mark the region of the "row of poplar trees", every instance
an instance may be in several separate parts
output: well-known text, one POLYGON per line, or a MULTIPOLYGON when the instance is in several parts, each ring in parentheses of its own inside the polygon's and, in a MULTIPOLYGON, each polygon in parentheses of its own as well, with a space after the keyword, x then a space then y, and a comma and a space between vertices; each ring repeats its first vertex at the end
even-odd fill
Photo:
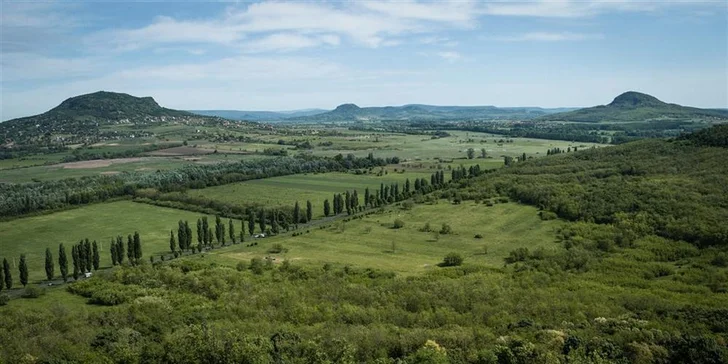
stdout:
MULTIPOLYGON (((1 271, 0 269, 0 292, 5 288, 12 289, 13 283, 11 268, 8 261, 5 257, 2 264, 3 266, 1 271)), ((20 283, 24 286, 26 286, 28 282, 28 270, 26 258, 25 254, 21 254, 18 267, 20 276, 20 283)))
POLYGON ((120 265, 124 263, 125 256, 126 256, 128 263, 132 265, 137 265, 141 261, 142 255, 141 239, 138 232, 134 232, 133 236, 130 233, 127 237, 126 250, 123 237, 119 235, 114 239, 113 237, 110 242, 110 254, 111 252, 112 265, 120 265))

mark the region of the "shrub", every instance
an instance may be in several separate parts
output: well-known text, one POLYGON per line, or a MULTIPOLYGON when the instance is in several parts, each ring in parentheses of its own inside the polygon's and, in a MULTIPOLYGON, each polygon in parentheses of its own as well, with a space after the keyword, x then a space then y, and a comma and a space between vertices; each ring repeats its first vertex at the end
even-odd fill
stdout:
POLYGON ((443 261, 440 265, 444 267, 457 266, 463 265, 462 264, 464 260, 464 259, 460 254, 453 252, 451 252, 445 256, 443 261))
POLYGON ((430 224, 428 221, 423 227, 419 229, 419 231, 424 232, 428 232, 432 231, 431 228, 430 224))
POLYGON ((545 221, 557 219, 558 216, 553 212, 549 211, 540 211, 539 214, 540 219, 545 221))
POLYGON ((45 294, 45 290, 43 288, 35 286, 30 286, 26 287, 24 292, 22 295, 23 298, 37 298, 45 294))
POLYGON ((510 251, 509 256, 504 259, 507 264, 511 264, 517 262, 525 261, 529 256, 529 250, 523 247, 510 251))
POLYGON ((10 297, 7 295, 3 295, 5 294, 1 295, 0 296, 0 306, 2 306, 7 305, 10 300, 10 297))
POLYGON ((727 267, 728 265, 728 256, 726 253, 720 252, 722 253, 718 253, 711 261, 711 264, 718 267, 727 267))
POLYGON ((255 274, 261 274, 264 272, 264 268, 262 259, 258 257, 251 259, 249 269, 255 274))
POLYGON ((403 227, 405 225, 403 220, 399 219, 395 219, 393 224, 393 228, 395 229, 399 229, 403 227))
POLYGON ((237 263, 236 268, 237 271, 243 271, 247 269, 247 264, 243 261, 237 263))
POLYGON ((413 208, 414 204, 413 202, 408 200, 409 201, 404 201, 402 204, 402 208, 405 210, 409 210, 413 208))
POLYGON ((288 249, 283 247, 284 246, 280 243, 276 243, 272 245, 272 247, 267 250, 268 253, 273 254, 284 253, 288 251, 288 249))
POLYGON ((477 239, 481 239, 484 237, 480 234, 475 234, 474 238, 477 239))
POLYGON ((443 235, 450 234, 452 233, 452 229, 449 224, 445 223, 443 223, 439 233, 443 235))

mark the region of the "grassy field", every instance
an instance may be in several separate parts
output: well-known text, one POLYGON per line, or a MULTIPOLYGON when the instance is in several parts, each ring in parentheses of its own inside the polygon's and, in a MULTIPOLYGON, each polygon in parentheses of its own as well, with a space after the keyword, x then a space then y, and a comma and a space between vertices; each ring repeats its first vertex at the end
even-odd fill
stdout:
MULTIPOLYGON (((111 266, 111 261, 108 248, 110 239, 118 235, 126 236, 138 231, 142 238, 144 258, 147 259, 150 254, 169 252, 169 231, 177 228, 177 223, 180 219, 189 221, 193 230, 196 231, 196 220, 202 215, 186 211, 171 209, 125 201, 92 205, 66 211, 39 216, 19 219, 0 223, 0 257, 17 260, 20 254, 26 254, 29 266, 30 276, 32 280, 44 278, 44 270, 45 248, 50 247, 57 260, 58 244, 63 243, 66 247, 70 262, 70 247, 82 239, 97 240, 101 245, 101 266, 111 266)), ((56 265, 56 274, 60 272, 56 265)), ((214 216, 210 221, 214 222, 214 216)), ((16 273, 14 279, 18 279, 16 273)))
POLYGON ((414 187, 414 178, 429 178, 432 172, 428 171, 407 171, 403 173, 396 172, 390 167, 387 174, 380 176, 374 174, 358 175, 347 173, 302 174, 277 177, 243 182, 188 191, 187 195, 243 205, 248 203, 263 204, 267 206, 293 206, 296 200, 304 206, 306 201, 310 200, 314 207, 314 217, 323 215, 323 203, 326 198, 332 201, 333 193, 344 193, 348 190, 352 191, 356 188, 363 203, 364 189, 369 188, 372 193, 380 188, 381 183, 387 185, 397 182, 402 189, 408 177, 414 187))
POLYGON ((43 181, 70 178, 78 178, 86 176, 93 176, 103 174, 113 174, 127 172, 138 172, 175 169, 190 164, 207 164, 228 161, 233 162, 243 160, 270 158, 269 156, 218 153, 205 155, 162 157, 143 157, 131 159, 125 158, 87 161, 36 166, 5 170, 0 173, 0 182, 22 183, 37 180, 43 181))
POLYGON ((554 241, 554 230, 564 222, 558 221, 541 221, 535 208, 514 203, 496 204, 490 207, 470 202, 455 206, 442 199, 437 205, 417 205, 411 210, 403 210, 397 207, 347 222, 333 222, 324 229, 313 227, 308 232, 298 236, 285 235, 255 240, 260 244, 250 247, 235 245, 228 248, 215 250, 207 254, 212 259, 224 264, 232 265, 240 261, 248 261, 254 257, 276 256, 279 260, 288 259, 297 264, 307 264, 322 265, 327 262, 343 265, 384 269, 404 274, 415 274, 434 268, 450 252, 460 253, 465 259, 466 264, 473 264, 502 267, 510 251, 518 247, 554 249, 561 249, 554 241), (451 225, 453 234, 444 235, 420 231, 427 222, 437 232, 443 223, 451 225), (266 251, 276 242, 288 249, 288 253, 270 254, 266 251), (394 219, 401 219, 405 224, 403 228, 392 229, 394 219), (474 238, 479 233, 483 238, 474 238))

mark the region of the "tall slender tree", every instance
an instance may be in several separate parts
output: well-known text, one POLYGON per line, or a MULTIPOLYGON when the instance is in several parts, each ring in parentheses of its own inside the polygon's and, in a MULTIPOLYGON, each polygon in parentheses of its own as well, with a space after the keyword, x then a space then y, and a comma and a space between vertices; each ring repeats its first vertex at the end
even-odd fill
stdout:
POLYGON ((7 260, 4 257, 3 262, 3 269, 5 286, 8 290, 12 289, 13 283, 12 279, 12 275, 10 267, 10 265, 7 260))
POLYGON ((232 244, 235 244, 236 242, 236 236, 234 230, 234 223, 232 219, 229 219, 228 233, 232 244))
POLYGON ((308 201, 307 199, 306 212, 306 218, 307 222, 310 222, 312 219, 313 209, 312 204, 309 199, 308 201))
POLYGON ((243 220, 241 220, 240 241, 239 239, 240 243, 241 243, 245 241, 245 221, 243 220))
POLYGON ((327 218, 329 216, 331 211, 330 204, 328 199, 327 198, 324 202, 324 214, 327 218))
POLYGON ((26 258, 25 254, 21 254, 20 256, 19 265, 19 272, 20 282, 24 287, 27 286, 28 280, 28 270, 26 258))
MULTIPOLYGON (((212 229, 211 227, 208 227, 208 237, 209 235, 210 239, 212 239, 211 237, 213 236, 212 229)), ((211 240, 209 246, 212 247, 212 242, 211 240)))
POLYGON ((119 235, 117 237, 116 251, 117 255, 117 262, 120 266, 123 263, 125 255, 123 240, 123 236, 119 235))
POLYGON ((89 239, 85 239, 84 244, 85 267, 84 267, 86 272, 91 272, 93 263, 92 260, 93 259, 92 252, 92 247, 90 242, 89 239))
POLYGON ((222 226, 223 226, 221 222, 220 216, 216 216, 215 227, 215 236, 216 240, 219 245, 222 243, 222 237, 223 233, 222 230, 222 226))
POLYGON ((128 234, 127 239, 127 257, 130 264, 134 265, 136 264, 134 248, 134 244, 133 239, 131 234, 128 234))
POLYGON ((197 223, 197 237, 198 245, 202 245, 203 244, 204 232, 202 225, 202 221, 201 218, 198 218, 197 223))
POLYGON ((293 215, 293 221, 296 226, 297 227, 300 222, 301 215, 300 214, 300 207, 298 201, 296 201, 294 206, 293 215))
POLYGON ((258 221, 261 232, 265 232, 266 220, 265 222, 266 217, 265 210, 261 208, 259 211, 259 219, 258 221))
POLYGON ((187 231, 185 227, 183 220, 179 220, 178 225, 178 241, 179 249, 182 253, 183 252, 187 249, 186 244, 187 239, 186 236, 187 231))
POLYGON ((73 271, 73 274, 74 280, 78 280, 79 274, 79 265, 80 267, 78 245, 74 245, 72 248, 73 271))
POLYGON ((59 244, 59 251, 58 255, 60 274, 61 272, 61 277, 63 278, 64 282, 67 282, 68 272, 68 262, 66 252, 66 250, 63 244, 61 244, 63 243, 59 244))
POLYGON ((4 279, 4 273, 3 269, 0 269, 0 290, 1 292, 5 284, 4 279))
POLYGON ((187 220, 185 220, 184 224, 185 232, 185 236, 187 240, 185 244, 187 249, 191 249, 192 247, 193 234, 191 229, 187 220))
POLYGON ((176 243, 174 234, 173 230, 170 230, 170 237, 169 246, 172 253, 174 253, 176 250, 176 243))
POLYGON ((118 264, 117 259, 116 244, 114 239, 112 237, 110 244, 110 253, 112 261, 112 266, 114 266, 118 264))
POLYGON ((54 270, 55 266, 50 248, 47 248, 45 254, 45 269, 47 280, 52 280, 54 276, 54 270))
POLYGON ((255 216, 252 211, 248 211, 248 231, 251 236, 254 234, 255 226, 255 216))
POLYGON ((141 261, 142 255, 142 250, 141 241, 139 233, 135 231, 133 236, 134 258, 137 264, 141 261))
POLYGON ((213 237, 208 234, 209 230, 209 225, 207 216, 203 216, 202 219, 202 224, 203 244, 209 246, 212 242, 212 238, 213 237))
POLYGON ((96 240, 94 240, 92 246, 92 260, 93 268, 94 270, 98 270, 100 265, 100 260, 99 249, 98 244, 96 240))

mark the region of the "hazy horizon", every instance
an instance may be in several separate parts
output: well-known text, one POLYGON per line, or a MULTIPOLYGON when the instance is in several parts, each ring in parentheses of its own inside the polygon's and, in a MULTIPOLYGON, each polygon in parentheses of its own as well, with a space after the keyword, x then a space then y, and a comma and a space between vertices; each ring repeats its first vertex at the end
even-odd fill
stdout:
POLYGON ((2 69, 0 121, 43 113, 70 97, 102 90, 152 97, 163 107, 186 110, 288 111, 306 109, 332 109, 343 103, 355 103, 361 107, 415 104, 470 106, 569 108, 609 104, 616 95, 632 90, 649 94, 669 103, 705 108, 728 108, 728 5, 721 1, 648 3, 631 1, 437 2, 373 2, 317 3, 288 2, 222 3, 51 3, 2 1, 2 69))

